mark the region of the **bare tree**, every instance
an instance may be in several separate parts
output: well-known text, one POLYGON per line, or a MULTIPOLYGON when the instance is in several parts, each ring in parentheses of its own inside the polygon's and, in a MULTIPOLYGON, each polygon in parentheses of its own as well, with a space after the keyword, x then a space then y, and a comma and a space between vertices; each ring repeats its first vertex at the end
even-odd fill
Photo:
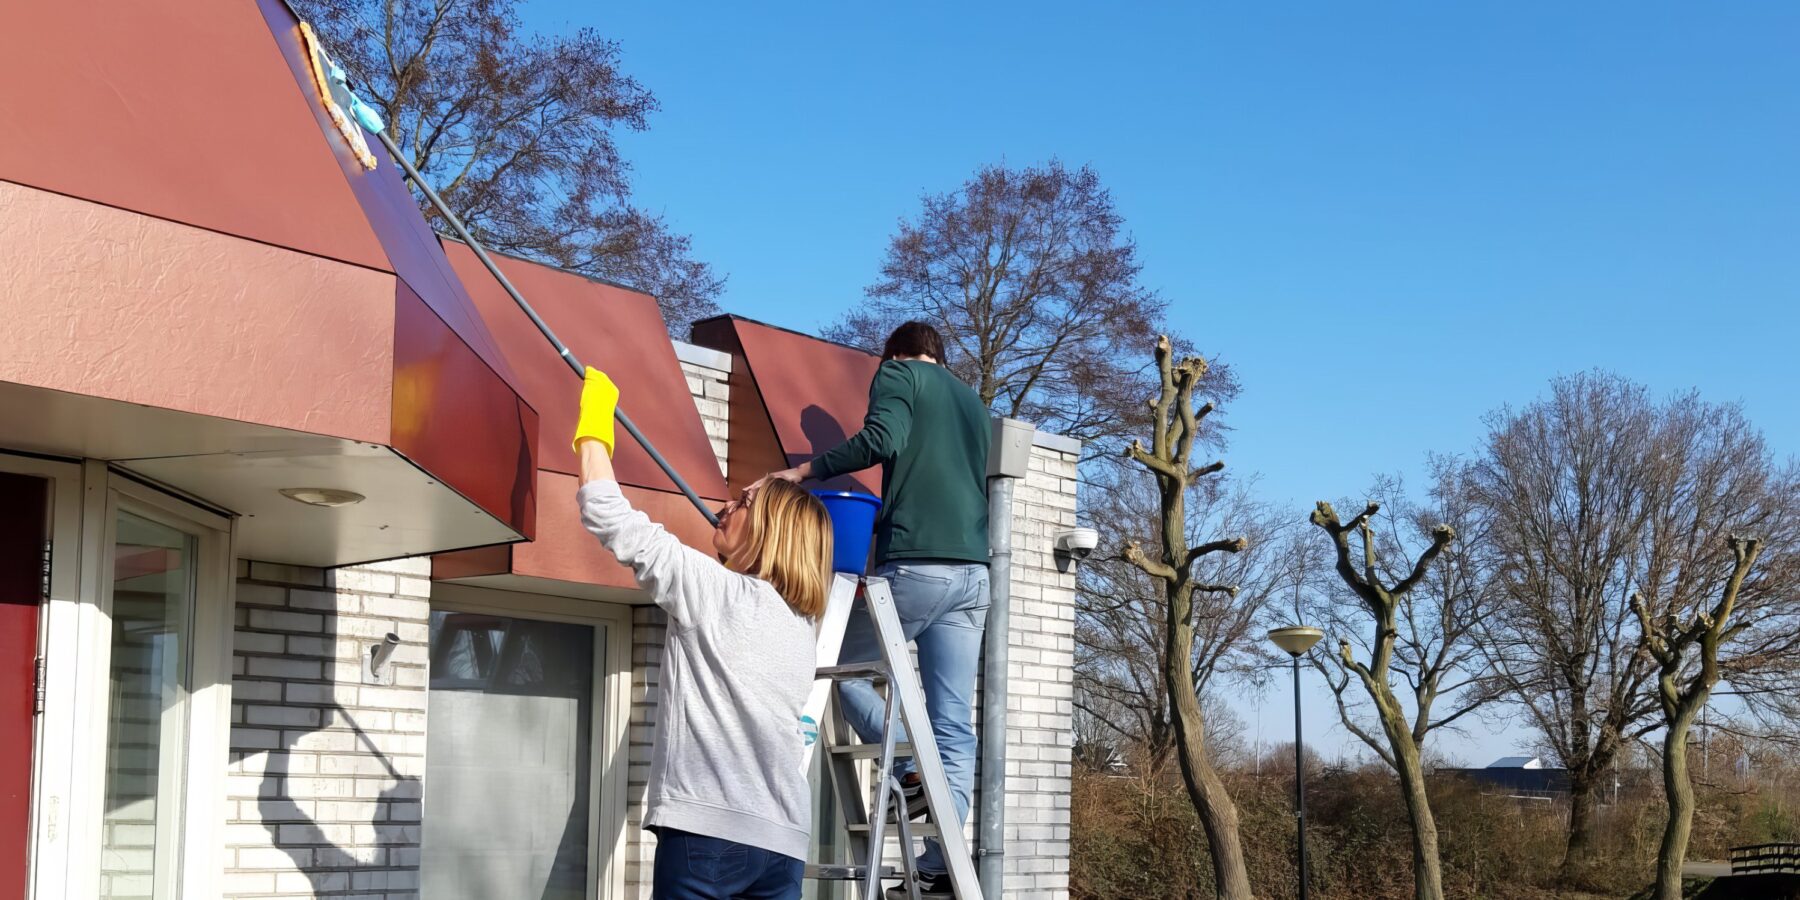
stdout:
MULTIPOLYGON (((1571 810, 1562 874, 1565 881, 1582 881, 1595 836, 1597 788, 1623 747, 1664 725, 1660 663, 1644 648, 1646 635, 1629 599, 1639 593, 1653 621, 1672 615, 1689 624, 1727 578, 1726 535, 1736 528, 1771 539, 1773 496, 1791 508, 1795 491, 1768 493, 1763 486, 1774 482, 1766 449, 1737 406, 1706 404, 1691 392, 1657 404, 1643 387, 1612 375, 1593 373, 1556 379, 1549 396, 1520 410, 1504 409, 1491 416, 1487 446, 1472 468, 1476 500, 1491 523, 1497 585, 1505 600, 1481 626, 1480 639, 1493 687, 1510 697, 1570 774, 1571 810)), ((1786 683, 1790 654, 1752 652, 1727 669, 1730 680, 1755 685, 1786 683)), ((1771 566, 1763 583, 1772 596, 1791 595, 1797 586, 1790 566, 1771 566)))
MULTIPOLYGON (((294 0, 299 13, 314 23, 356 81, 359 93, 382 113, 396 142, 474 234, 490 247, 641 289, 657 297, 673 333, 685 336, 688 322, 713 312, 724 280, 691 255, 690 240, 632 202, 628 168, 613 139, 614 129, 643 131, 658 104, 650 91, 620 71, 620 46, 587 29, 560 37, 523 33, 517 14, 518 0, 294 0)), ((421 202, 424 215, 435 222, 436 210, 421 202)))
POLYGON ((1682 872, 1694 809, 1694 796, 1687 765, 1687 743, 1692 725, 1721 676, 1718 657, 1721 644, 1736 636, 1747 624, 1731 620, 1743 582, 1761 550, 1758 540, 1733 536, 1728 540, 1734 557, 1734 569, 1717 603, 1684 622, 1672 615, 1653 618, 1642 595, 1634 593, 1631 601, 1644 633, 1646 650, 1659 666, 1657 697, 1664 721, 1663 773, 1668 812, 1658 856, 1654 891, 1657 900, 1682 900, 1682 872), (1690 649, 1698 651, 1690 660, 1690 649))
POLYGON ((1641 388, 1609 375, 1585 374, 1555 380, 1550 396, 1521 410, 1504 409, 1491 416, 1487 447, 1475 463, 1475 487, 1493 523, 1499 586, 1507 599, 1481 628, 1482 646, 1494 685, 1519 707, 1569 774, 1572 806, 1561 874, 1565 882, 1581 881, 1595 838, 1597 791, 1607 770, 1655 708, 1645 693, 1653 669, 1637 650, 1640 634, 1626 602, 1648 511, 1657 412, 1641 388))
POLYGON ((1185 506, 1190 485, 1223 470, 1223 461, 1193 468, 1191 454, 1203 420, 1212 410, 1212 403, 1195 406, 1195 391, 1206 373, 1207 363, 1196 356, 1176 362, 1171 341, 1165 336, 1158 339, 1154 353, 1161 388, 1149 402, 1152 413, 1152 447, 1133 441, 1123 453, 1155 477, 1159 495, 1159 540, 1149 553, 1139 544, 1127 545, 1125 557, 1163 585, 1167 614, 1164 632, 1163 684, 1170 706, 1177 754, 1188 791, 1206 835, 1219 896, 1228 900, 1249 900, 1252 896, 1240 834, 1237 808, 1208 755, 1204 720, 1199 695, 1193 689, 1194 593, 1237 593, 1235 586, 1196 581, 1193 566, 1212 553, 1244 551, 1245 537, 1224 538, 1190 546, 1185 506))
MULTIPOLYGON (((1078 574, 1076 646, 1076 702, 1121 739, 1142 743, 1153 759, 1160 760, 1173 749, 1174 727, 1165 687, 1167 598, 1161 582, 1124 557, 1127 545, 1157 544, 1160 501, 1154 481, 1133 470, 1107 470, 1084 486, 1084 518, 1106 537, 1101 553, 1087 560, 1078 574)), ((1206 705, 1217 677, 1239 671, 1255 647, 1255 627, 1266 604, 1297 575, 1279 519, 1267 505, 1255 499, 1251 484, 1213 480, 1189 488, 1187 534, 1190 545, 1203 543, 1202 534, 1245 534, 1249 545, 1242 553, 1210 555, 1195 563, 1195 578, 1204 583, 1238 585, 1238 594, 1203 592, 1194 598, 1190 687, 1206 705)))
MULTIPOLYGON (((1042 427, 1088 441, 1097 453, 1117 449, 1108 439, 1130 434, 1142 420, 1141 397, 1157 388, 1154 366, 1131 364, 1139 338, 1162 329, 1167 302, 1140 283, 1136 248, 1098 175, 1089 168, 1070 169, 1053 159, 1040 167, 985 166, 954 192, 925 196, 918 216, 901 222, 884 259, 880 280, 866 290, 868 302, 828 329, 826 336, 877 351, 893 326, 906 319, 924 319, 945 332, 949 365, 997 413, 1038 423, 1042 427)), ((1210 366, 1199 393, 1221 402, 1235 392, 1227 369, 1210 366)))
POLYGON ((1331 683, 1345 725, 1396 772, 1412 832, 1415 899, 1441 900, 1443 893, 1437 830, 1426 789, 1422 747, 1429 732, 1472 710, 1475 704, 1466 704, 1444 717, 1433 719, 1433 706, 1452 680, 1461 677, 1470 614, 1479 602, 1464 579, 1449 566, 1432 567, 1458 534, 1449 523, 1425 524, 1417 511, 1379 541, 1372 520, 1382 506, 1373 500, 1348 523, 1342 522, 1331 504, 1320 501, 1309 519, 1329 536, 1335 549, 1335 573, 1360 601, 1372 629, 1364 645, 1367 661, 1359 660, 1351 641, 1341 629, 1336 663, 1342 672, 1331 683), (1383 738, 1378 739, 1352 715, 1344 697, 1352 674, 1372 703, 1383 738), (1429 542, 1412 561, 1407 558, 1402 530, 1425 531, 1429 542), (1409 681, 1413 706, 1411 716, 1392 686, 1395 670, 1409 681), (1353 536, 1360 542, 1360 554, 1353 549, 1353 536), (1360 569, 1352 557, 1360 556, 1360 569))

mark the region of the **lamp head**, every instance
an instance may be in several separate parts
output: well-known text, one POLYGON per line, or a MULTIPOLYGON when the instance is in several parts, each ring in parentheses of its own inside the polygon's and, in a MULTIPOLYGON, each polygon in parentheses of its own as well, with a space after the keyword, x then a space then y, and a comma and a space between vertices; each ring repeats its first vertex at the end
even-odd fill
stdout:
POLYGON ((1298 657, 1312 648, 1324 635, 1320 629, 1308 626, 1289 626, 1270 630, 1267 636, 1275 645, 1292 656, 1298 657))

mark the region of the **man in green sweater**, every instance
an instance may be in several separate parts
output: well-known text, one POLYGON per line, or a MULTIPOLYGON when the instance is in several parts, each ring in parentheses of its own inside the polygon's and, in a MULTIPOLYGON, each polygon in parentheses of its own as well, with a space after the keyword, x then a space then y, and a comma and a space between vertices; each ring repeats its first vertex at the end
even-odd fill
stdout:
MULTIPOLYGON (((945 368, 943 338, 926 322, 907 322, 890 335, 871 387, 868 413, 860 432, 809 462, 768 476, 797 482, 810 478, 825 479, 881 465, 883 502, 875 527, 874 574, 888 579, 906 637, 915 643, 928 710, 960 821, 966 821, 973 785, 977 744, 971 705, 989 605, 986 475, 991 416, 977 394, 945 368)), ((871 681, 844 682, 840 694, 846 719, 866 742, 883 740, 885 703, 871 681)), ((878 643, 867 615, 851 615, 839 661, 850 664, 879 658, 878 643)), ((940 845, 929 839, 919 865, 921 897, 952 897, 940 845)), ((907 795, 909 817, 923 814, 926 802, 910 758, 895 766, 907 795)), ((902 888, 893 888, 889 897, 907 896, 902 888)))

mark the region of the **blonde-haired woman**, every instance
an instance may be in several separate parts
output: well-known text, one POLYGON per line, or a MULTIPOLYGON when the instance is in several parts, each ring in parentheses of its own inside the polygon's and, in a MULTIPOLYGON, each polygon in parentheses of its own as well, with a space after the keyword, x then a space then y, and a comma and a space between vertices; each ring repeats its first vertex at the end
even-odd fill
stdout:
POLYGON ((626 566, 670 618, 658 695, 658 713, 646 801, 645 827, 658 835, 652 897, 685 900, 798 898, 810 831, 810 790, 801 764, 805 743, 800 719, 815 676, 814 619, 823 611, 828 591, 832 545, 829 517, 819 499, 789 483, 772 483, 723 507, 712 541, 718 560, 685 545, 628 504, 615 480, 611 458, 617 389, 604 374, 590 368, 586 375, 575 442, 581 469, 579 504, 584 525, 626 566))

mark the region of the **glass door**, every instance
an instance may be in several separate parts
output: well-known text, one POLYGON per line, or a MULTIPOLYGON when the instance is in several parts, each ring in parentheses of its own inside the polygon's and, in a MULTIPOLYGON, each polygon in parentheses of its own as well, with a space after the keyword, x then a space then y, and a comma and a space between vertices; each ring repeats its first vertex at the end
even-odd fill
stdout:
POLYGON ((597 700, 604 702, 605 626, 442 609, 433 611, 430 623, 430 665, 421 883, 423 896, 441 900, 505 897, 523 900, 586 900, 597 895, 596 812, 600 796, 596 774, 597 700))
POLYGON ((30 460, 0 454, 0 474, 34 465, 51 483, 48 539, 37 551, 47 562, 47 599, 41 608, 38 646, 42 675, 38 686, 28 899, 72 897, 137 900, 216 895, 222 817, 212 814, 223 802, 228 760, 232 585, 230 519, 114 473, 103 463, 30 460))
POLYGON ((111 554, 112 603, 100 895, 105 900, 175 897, 178 834, 186 717, 186 664, 191 616, 197 597, 196 573, 198 537, 124 508, 115 513, 111 554))

